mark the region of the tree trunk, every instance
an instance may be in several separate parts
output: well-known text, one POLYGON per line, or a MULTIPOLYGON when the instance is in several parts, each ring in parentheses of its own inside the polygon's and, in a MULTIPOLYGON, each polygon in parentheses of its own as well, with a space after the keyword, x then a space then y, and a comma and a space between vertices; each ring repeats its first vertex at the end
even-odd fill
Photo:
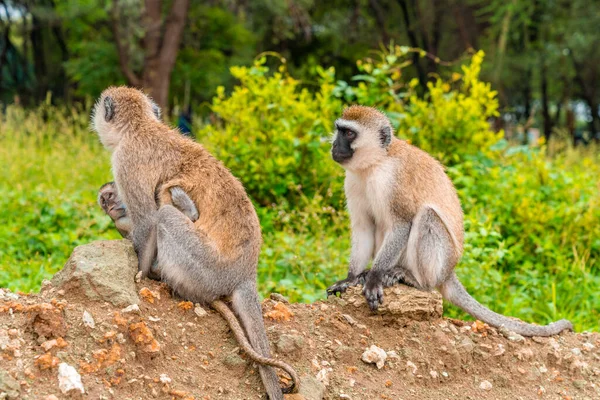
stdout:
POLYGON ((36 101, 40 101, 45 97, 48 90, 47 81, 47 72, 44 47, 43 42, 42 25, 40 20, 32 13, 32 27, 30 35, 32 47, 34 70, 37 83, 37 89, 34 96, 36 101))
MULTIPOLYGON (((408 36, 411 47, 417 48, 420 47, 413 27, 411 23, 411 17, 409 13, 408 6, 405 0, 397 0, 402 10, 405 28, 408 36)), ((423 91, 426 87, 426 79, 425 72, 422 67, 420 63, 420 58, 419 54, 415 52, 412 56, 415 67, 416 68, 420 86, 423 91)))
POLYGON ((189 0, 173 0, 169 14, 164 24, 162 22, 162 0, 145 0, 144 20, 145 34, 143 41, 144 59, 144 66, 140 76, 130 69, 129 62, 129 51, 125 43, 123 43, 120 28, 118 0, 114 0, 111 14, 112 20, 112 29, 118 51, 120 68, 130 85, 144 88, 162 109, 167 109, 168 105, 171 74, 174 67, 184 29, 190 2, 189 0), (160 33, 164 30, 164 34, 160 33))
POLYGON ((552 127, 552 123, 549 111, 548 92, 547 71, 547 67, 542 58, 541 63, 540 78, 542 101, 542 109, 544 132, 544 134, 547 144, 550 138, 552 127))
POLYGON ((387 31, 385 24, 385 17, 384 12, 381 6, 377 0, 369 0, 369 5, 374 15, 381 34, 384 45, 387 46, 390 41, 390 37, 387 31))

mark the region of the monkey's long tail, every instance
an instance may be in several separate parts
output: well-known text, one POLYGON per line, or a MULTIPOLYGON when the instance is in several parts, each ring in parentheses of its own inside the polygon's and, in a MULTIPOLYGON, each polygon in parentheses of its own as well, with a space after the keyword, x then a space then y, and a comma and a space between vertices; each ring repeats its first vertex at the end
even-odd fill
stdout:
POLYGON ((492 311, 481 304, 470 295, 458 279, 455 272, 439 287, 443 297, 455 305, 459 307, 474 317, 495 327, 499 328, 503 326, 509 330, 524 336, 550 336, 555 335, 565 330, 573 330, 573 326, 571 322, 565 319, 554 322, 544 326, 540 326, 513 320, 507 317, 492 311))
POLYGON ((240 345, 252 360, 261 364, 279 368, 285 371, 291 378, 292 382, 290 386, 282 389, 282 393, 295 393, 298 387, 299 381, 297 374, 293 368, 285 362, 271 358, 265 357, 255 351, 249 342, 237 318, 226 303, 220 300, 216 300, 211 303, 212 307, 220 313, 227 322, 236 339, 240 345))

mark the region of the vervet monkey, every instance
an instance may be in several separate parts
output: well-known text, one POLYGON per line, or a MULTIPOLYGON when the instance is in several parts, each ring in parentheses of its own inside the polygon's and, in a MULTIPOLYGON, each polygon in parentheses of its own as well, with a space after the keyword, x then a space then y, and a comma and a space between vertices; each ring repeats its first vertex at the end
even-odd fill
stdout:
MULTIPOLYGON (((127 214, 126 207, 119 195, 116 186, 114 182, 108 182, 101 186, 98 192, 97 201, 100 206, 107 215, 111 218, 122 237, 127 238, 132 229, 131 219, 127 214)), ((198 212, 192 201, 182 189, 178 187, 174 187, 170 189, 173 205, 194 223, 198 218, 198 212)))
POLYGON ((132 230, 129 234, 138 255, 141 271, 146 276, 150 273, 155 257, 157 262, 156 274, 182 297, 194 302, 210 304, 224 316, 241 345, 251 358, 260 363, 259 371, 268 396, 272 399, 283 399, 278 377, 270 366, 282 367, 292 378, 293 384, 283 392, 295 391, 298 381, 296 373, 289 365, 271 358, 256 286, 256 271, 262 239, 257 215, 242 185, 221 162, 212 157, 203 147, 164 125, 155 114, 156 105, 139 90, 125 87, 111 87, 104 91, 93 109, 92 124, 104 146, 112 152, 112 168, 118 193, 126 207, 126 213, 131 219, 132 230), (192 201, 198 212, 198 218, 194 223, 173 205, 171 188, 180 188, 192 201), (232 306, 248 337, 249 345, 230 308, 219 299, 231 296, 232 306))
POLYGON ((565 319, 543 326, 523 323, 493 312, 476 301, 465 289, 453 270, 462 256, 464 235, 462 209, 455 189, 440 163, 425 152, 395 137, 389 118, 372 107, 352 106, 344 110, 342 117, 335 122, 335 132, 331 152, 333 159, 346 170, 345 191, 352 228, 352 245, 348 276, 327 289, 329 295, 344 292, 348 287, 364 282, 363 292, 371 309, 376 310, 383 300, 383 287, 401 281, 421 290, 429 291, 437 288, 446 299, 476 318, 496 327, 503 327, 525 336, 550 336, 567 329, 572 330, 572 324, 565 319), (366 267, 373 258, 372 268, 367 272, 366 267))

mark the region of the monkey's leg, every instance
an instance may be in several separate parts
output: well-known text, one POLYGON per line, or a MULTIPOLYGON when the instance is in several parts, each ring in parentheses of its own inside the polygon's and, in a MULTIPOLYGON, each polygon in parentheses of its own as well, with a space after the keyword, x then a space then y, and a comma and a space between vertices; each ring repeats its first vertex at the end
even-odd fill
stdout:
POLYGON ((458 260, 452 238, 443 221, 443 217, 427 206, 419 212, 420 216, 415 234, 411 233, 407 253, 407 266, 415 276, 419 289, 427 291, 437 287, 444 298, 479 320, 498 328, 502 327, 525 336, 549 336, 557 334, 564 330, 572 330, 574 326, 567 320, 560 320, 545 326, 535 325, 512 319, 492 311, 481 304, 470 295, 458 279, 453 269, 458 260))
POLYGON ((365 214, 353 222, 352 233, 352 244, 349 269, 347 278, 339 281, 334 284, 327 289, 327 295, 334 295, 345 292, 347 288, 361 284, 363 284, 366 276, 365 270, 373 254, 375 243, 375 227, 373 221, 368 218, 365 214))
POLYGON ((404 264, 416 287, 421 290, 432 290, 440 285, 447 278, 458 261, 452 239, 443 221, 434 209, 424 206, 415 217, 414 229, 410 232, 404 264))
POLYGON ((375 311, 383 301, 383 297, 384 277, 390 273, 399 262, 405 250, 411 228, 410 223, 397 224, 394 229, 386 235, 380 250, 376 256, 371 269, 367 276, 363 291, 370 308, 375 311))
MULTIPOLYGON (((250 270, 245 266, 223 265, 207 242, 208 238, 200 236, 189 219, 171 205, 164 205, 159 211, 157 228, 159 265, 162 279, 173 288, 183 297, 191 301, 209 304, 223 296, 232 295, 232 306, 246 332, 253 349, 264 357, 271 358, 270 349, 257 292, 254 273, 240 274, 235 272, 250 270)), ((261 364, 258 369, 270 399, 283 399, 277 376, 273 368, 261 364)))

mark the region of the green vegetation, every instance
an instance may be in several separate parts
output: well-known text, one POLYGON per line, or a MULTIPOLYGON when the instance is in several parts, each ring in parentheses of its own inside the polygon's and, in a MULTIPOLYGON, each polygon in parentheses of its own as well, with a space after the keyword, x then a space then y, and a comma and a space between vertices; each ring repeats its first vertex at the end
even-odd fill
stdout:
MULTIPOLYGON (((240 82, 230 94, 220 88, 212 102, 214 117, 210 124, 196 125, 197 137, 241 179, 257 207, 265 239, 259 266, 260 289, 263 294, 275 289, 296 301, 311 301, 323 297, 327 286, 345 274, 349 250, 349 221, 343 205, 343 171, 329 158, 328 134, 343 105, 353 102, 376 105, 387 111, 402 137, 425 148, 449 165, 448 171, 458 189, 465 213, 466 247, 457 273, 474 296, 494 310, 542 324, 558 318, 572 319, 577 329, 600 329, 600 257, 599 194, 600 158, 595 151, 560 147, 550 156, 545 145, 538 147, 511 146, 491 130, 486 120, 497 113, 495 93, 478 78, 483 54, 476 53, 463 69, 422 88, 416 81, 402 81, 402 67, 413 52, 396 46, 381 54, 380 61, 362 60, 360 74, 349 81, 336 81, 335 70, 317 68, 311 90, 289 75, 284 64, 271 73, 261 57, 250 67, 236 67, 230 72, 240 82)), ((109 156, 88 128, 88 105, 79 109, 51 107, 48 102, 32 112, 10 105, 0 121, 0 286, 26 291, 39 289, 40 282, 61 268, 75 245, 99 239, 115 239, 119 236, 95 203, 96 189, 110 179, 109 156)), ((449 307, 447 315, 465 317, 460 311, 449 307)))

